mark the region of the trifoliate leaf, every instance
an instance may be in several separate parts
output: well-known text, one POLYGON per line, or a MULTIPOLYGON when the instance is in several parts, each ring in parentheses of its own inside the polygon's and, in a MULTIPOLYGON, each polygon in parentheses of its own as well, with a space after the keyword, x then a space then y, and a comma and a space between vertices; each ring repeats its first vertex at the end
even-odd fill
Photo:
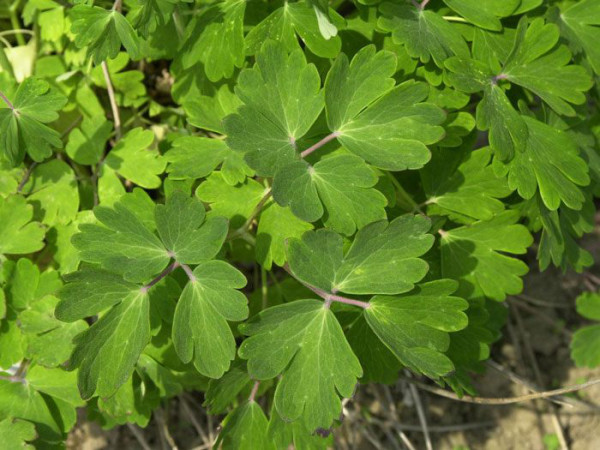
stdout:
POLYGON ((181 51, 181 60, 185 68, 190 67, 199 62, 203 63, 206 75, 211 82, 216 82, 223 78, 230 78, 233 74, 235 67, 242 67, 244 60, 244 16, 246 5, 246 0, 227 0, 216 3, 190 22, 186 29, 185 42, 181 51))
POLYGON ((220 378, 228 369, 235 356, 236 344, 231 330, 227 321, 242 321, 248 317, 247 298, 238 290, 246 285, 246 279, 242 273, 223 261, 209 261, 200 263, 194 270, 194 277, 185 287, 177 304, 173 321, 173 342, 178 355, 185 364, 192 361, 197 370, 203 375, 213 378, 220 378))
POLYGON ((269 440, 267 435, 268 421, 261 407, 254 401, 250 401, 237 408, 225 417, 222 423, 222 429, 215 443, 217 447, 221 445, 225 448, 233 448, 241 450, 251 450, 259 448, 266 450, 275 450, 275 445, 269 440))
POLYGON ((282 206, 290 206, 292 212, 301 219, 310 222, 323 218, 325 225, 336 231, 349 235, 371 222, 386 218, 385 207, 387 202, 384 195, 373 188, 377 183, 377 177, 371 168, 359 157, 345 154, 326 158, 311 166, 305 161, 299 161, 284 166, 276 172, 273 185, 273 198, 282 206))
POLYGON ((477 105, 477 125, 480 130, 489 130, 489 143, 496 156, 505 161, 511 160, 516 151, 522 151, 526 144, 527 134, 527 126, 523 118, 512 106, 504 91, 498 85, 493 72, 487 64, 473 59, 466 60, 455 57, 450 57, 445 62, 445 67, 450 71, 447 75, 448 82, 458 89, 469 94, 484 91, 483 100, 477 105))
POLYGON ((446 375, 455 368, 449 358, 442 353, 448 350, 450 341, 448 333, 458 331, 468 326, 467 316, 462 312, 468 308, 468 303, 463 299, 451 296, 458 284, 452 280, 439 280, 421 285, 415 291, 399 297, 377 296, 373 297, 364 313, 368 324, 381 340, 405 366, 418 373, 422 373, 432 378, 436 378, 446 375))
POLYGON ((466 19, 473 24, 486 29, 497 31, 502 30, 502 24, 499 19, 513 14, 522 1, 520 0, 494 0, 483 2, 476 0, 443 0, 447 5, 466 19))
POLYGON ((154 141, 154 133, 150 130, 145 130, 141 128, 135 128, 127 133, 116 145, 106 158, 105 163, 123 177, 144 188, 151 189, 160 187, 161 181, 158 175, 162 174, 165 169, 167 162, 156 150, 151 150, 150 147, 154 141))
POLYGON ((397 294, 411 290, 416 282, 422 279, 428 271, 428 264, 419 258, 431 248, 434 238, 426 232, 430 229, 430 221, 423 216, 404 215, 388 223, 384 221, 375 222, 359 230, 351 246, 344 255, 342 236, 326 229, 307 232, 299 239, 289 239, 288 258, 290 268, 296 278, 315 287, 331 292, 344 292, 352 294, 397 294))
POLYGON ((312 300, 298 300, 263 310, 256 319, 240 327, 243 333, 249 336, 242 344, 239 351, 241 357, 248 360, 248 369, 251 376, 258 380, 266 380, 281 375, 275 393, 275 407, 284 420, 292 421, 300 418, 310 430, 330 427, 334 420, 338 418, 341 411, 341 402, 339 397, 351 397, 358 377, 362 376, 362 370, 358 360, 347 342, 341 327, 331 310, 324 307, 322 301, 312 300))
MULTIPOLYGON (((571 356, 578 367, 587 367, 594 368, 600 365, 600 325, 597 324, 584 327, 575 332, 571 344, 571 356)), ((584 317, 596 321, 600 321, 600 297, 597 293, 587 292, 578 297, 576 303, 578 313, 584 317)))
POLYGON ((35 425, 32 423, 24 420, 8 418, 0 421, 0 433, 3 437, 5 448, 9 450, 17 449, 28 450, 34 450, 34 446, 27 443, 36 439, 37 435, 35 425))
POLYGON ((220 173, 228 184, 235 185, 244 181, 246 177, 253 175, 253 171, 244 162, 241 154, 230 149, 223 140, 200 137, 181 137, 174 141, 173 146, 165 155, 165 159, 170 163, 167 171, 172 179, 194 179, 206 177, 212 173, 221 164, 220 173))
POLYGON ((575 53, 583 52, 596 73, 600 75, 600 48, 597 44, 600 39, 600 4, 593 0, 583 0, 572 4, 559 14, 558 17, 561 22, 561 29, 570 43, 575 53))
POLYGON ((30 221, 33 217, 33 207, 27 204, 24 198, 19 195, 13 195, 0 199, 0 254, 25 254, 34 252, 40 250, 44 245, 43 241, 45 232, 40 223, 30 221))
POLYGON ((79 207, 80 200, 76 177, 74 172, 66 162, 55 159, 35 167, 28 183, 24 186, 23 192, 28 194, 28 200, 34 207, 34 217, 47 225, 65 224, 70 222, 76 217, 79 207))
POLYGON ((149 282, 152 276, 158 273, 165 268, 170 258, 167 250, 159 239, 147 226, 142 220, 139 215, 125 205, 125 199, 130 199, 132 195, 125 196, 111 208, 100 206, 95 208, 94 213, 100 224, 81 224, 79 228, 81 232, 73 237, 72 242, 80 252, 81 260, 99 264, 106 269, 122 274, 127 280, 141 282, 149 282))
POLYGON ((545 24, 542 18, 534 19, 527 27, 527 18, 523 17, 519 23, 514 46, 502 70, 502 77, 528 89, 537 95, 559 114, 570 116, 575 116, 575 111, 569 103, 578 105, 584 103, 586 99, 584 92, 590 89, 593 83, 587 71, 581 66, 569 64, 571 60, 571 54, 567 48, 563 46, 555 47, 559 39, 558 27, 553 24, 545 24), (569 84, 565 82, 568 78, 569 84))
MULTIPOLYGON (((249 54, 254 54, 259 51, 262 44, 269 39, 275 40, 283 43, 288 51, 292 51, 298 47, 297 34, 305 45, 316 55, 325 58, 333 58, 341 51, 341 38, 334 35, 327 39, 320 33, 318 18, 313 8, 303 2, 297 3, 287 3, 274 11, 251 30, 246 37, 246 44, 249 54)), ((332 15, 337 13, 331 10, 332 15)))
POLYGON ((483 296, 499 301, 504 300, 506 296, 520 293, 522 289, 521 277, 529 271, 526 264, 505 254, 524 254, 533 241, 532 237, 525 227, 516 223, 519 215, 514 211, 506 211, 487 221, 482 221, 441 233, 441 257, 443 277, 458 280, 460 284, 456 294, 464 298, 475 298, 483 296))
POLYGON ((74 129, 69 135, 69 140, 66 146, 65 150, 69 157, 79 164, 88 165, 92 165, 99 162, 104 152, 112 130, 112 125, 103 117, 93 117, 91 118, 84 118, 80 127, 74 129))
POLYGON ((288 55, 283 44, 267 41, 256 56, 256 66, 241 72, 236 87, 236 93, 245 105, 239 108, 237 113, 225 118, 224 125, 228 144, 232 149, 243 152, 250 167, 262 176, 273 176, 278 168, 296 160, 296 142, 306 134, 321 112, 324 105, 319 74, 315 66, 307 63, 303 52, 299 48, 288 55))
POLYGON ((325 84, 325 95, 326 109, 329 128, 336 133, 339 142, 349 150, 377 167, 389 170, 401 170, 419 168, 429 161, 430 155, 426 145, 438 142, 444 136, 444 130, 440 126, 446 118, 443 111, 432 104, 422 103, 427 97, 429 91, 426 85, 408 81, 392 89, 394 82, 390 77, 395 73, 395 58, 393 54, 385 51, 376 53, 374 46, 368 46, 359 51, 350 63, 345 55, 340 55, 329 72, 325 84))
POLYGON ((205 221, 205 209, 201 202, 194 198, 190 198, 187 194, 177 191, 168 198, 165 205, 157 205, 155 209, 155 215, 158 233, 169 252, 180 264, 195 264, 205 260, 214 258, 222 246, 228 231, 228 221, 222 217, 214 217, 205 221))
POLYGON ((488 220, 504 210, 504 204, 499 199, 509 196, 512 192, 509 188, 505 178, 496 177, 490 164, 492 155, 489 146, 478 150, 459 153, 456 149, 447 150, 441 149, 435 152, 433 160, 421 172, 421 177, 427 197, 428 215, 448 215, 458 222, 477 220, 488 220))
POLYGON ((468 57, 469 51, 466 43, 458 29, 446 21, 438 14, 432 11, 419 9, 408 4, 396 4, 389 2, 385 2, 379 8, 382 15, 379 19, 378 24, 383 30, 392 32, 394 42, 405 45, 408 52, 411 57, 420 59, 425 64, 432 59, 438 67, 443 67, 444 60, 451 56, 468 57))
POLYGON ((27 152, 35 162, 40 162, 52 155, 52 147, 61 148, 62 142, 59 133, 45 124, 58 119, 58 111, 64 106, 67 100, 64 96, 55 90, 45 81, 33 78, 28 78, 19 85, 14 95, 10 95, 10 105, 4 101, 0 102, 0 122, 1 148, 6 158, 13 167, 21 163, 27 152))
POLYGON ((196 196, 210 205, 211 210, 210 215, 216 215, 228 218, 233 228, 241 226, 250 215, 266 192, 266 188, 253 179, 248 178, 243 183, 233 186, 228 184, 219 170, 211 174, 206 181, 201 184, 196 191, 196 196))
POLYGON ((532 198, 538 190, 543 201, 547 208, 551 210, 556 210, 562 202, 570 208, 577 210, 581 209, 585 199, 579 186, 586 186, 590 181, 586 162, 579 155, 576 145, 568 134, 535 119, 530 117, 523 117, 528 129, 528 135, 527 144, 524 151, 515 153, 514 157, 510 162, 504 163, 495 158, 494 162, 496 173, 503 176, 507 174, 510 188, 518 190, 520 196, 526 199, 532 198))
POLYGON ((299 219, 293 214, 289 208, 285 208, 273 203, 264 209, 261 214, 257 230, 256 243, 256 256, 257 260, 265 269, 270 270, 273 263, 282 267, 286 261, 285 248, 285 241, 289 238, 300 238, 304 232, 313 229, 312 225, 299 219))
POLYGON ((87 48, 87 52, 91 57, 97 66, 104 60, 116 58, 122 44, 133 59, 138 59, 140 55, 140 47, 139 38, 129 22, 121 13, 113 9, 107 10, 101 7, 78 4, 70 10, 70 16, 72 21, 71 30, 75 37, 75 43, 78 48, 87 48))

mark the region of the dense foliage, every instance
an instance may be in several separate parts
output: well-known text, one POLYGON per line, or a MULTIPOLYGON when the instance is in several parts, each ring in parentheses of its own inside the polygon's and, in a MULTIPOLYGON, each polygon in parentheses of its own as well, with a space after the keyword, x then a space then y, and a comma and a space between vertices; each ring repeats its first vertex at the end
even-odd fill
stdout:
MULTIPOLYGON (((475 394, 469 374, 482 371, 492 343, 500 337, 506 313, 502 301, 522 290, 526 251, 536 252, 541 270, 551 265, 580 271, 592 264, 591 257, 576 240, 594 227, 594 196, 600 192, 598 77, 600 73, 600 1, 510 0, 355 1, 135 0, 115 1, 17 0, 0 4, 0 350, 0 434, 7 448, 59 447, 76 421, 76 408, 87 407, 87 416, 107 427, 130 422, 145 426, 159 403, 186 391, 202 391, 210 414, 225 416, 218 444, 235 449, 323 448, 331 444, 329 432, 342 418, 342 402, 364 383, 394 383, 403 367, 463 394, 475 394)), ((594 324, 576 333, 572 347, 578 365, 600 365, 600 327, 594 324)), ((577 300, 579 313, 600 321, 600 299, 591 293, 577 300)))

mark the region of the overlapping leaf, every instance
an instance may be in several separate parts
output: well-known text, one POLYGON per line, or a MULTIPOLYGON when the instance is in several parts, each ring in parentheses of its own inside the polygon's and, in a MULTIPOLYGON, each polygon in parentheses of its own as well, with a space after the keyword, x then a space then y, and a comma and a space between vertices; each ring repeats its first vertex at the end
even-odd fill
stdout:
MULTIPOLYGON (((571 356, 578 367, 587 367, 594 368, 600 365, 600 325, 595 324, 581 328, 574 333, 571 345, 571 356)), ((584 317, 596 321, 600 321, 600 296, 596 293, 587 292, 579 296, 576 301, 577 307, 577 312, 584 317)))
POLYGON ((597 43, 600 39, 600 4, 593 0, 584 0, 572 4, 558 14, 558 20, 560 20, 562 31, 566 31, 566 36, 575 52, 580 53, 582 50, 597 74, 600 74, 600 49, 597 43))
POLYGON ((0 122, 1 148, 3 153, 12 166, 16 166, 23 161, 26 153, 35 161, 41 162, 52 154, 52 147, 61 148, 62 144, 59 133, 45 124, 58 119, 58 112, 65 104, 67 100, 63 95, 51 88, 47 82, 40 79, 28 78, 19 85, 15 93, 7 92, 6 96, 10 96, 10 105, 4 101, 0 102, 0 122))
POLYGON ((481 3, 477 0, 443 0, 446 4, 465 18, 472 23, 480 27, 491 30, 498 31, 502 30, 502 24, 499 19, 503 17, 509 16, 517 10, 521 3, 521 0, 494 0, 481 3))
POLYGON ((43 239, 46 232, 40 223, 31 221, 33 217, 33 207, 26 203, 25 199, 19 195, 12 195, 5 198, 0 198, 0 254, 26 254, 40 250, 44 245, 43 239))

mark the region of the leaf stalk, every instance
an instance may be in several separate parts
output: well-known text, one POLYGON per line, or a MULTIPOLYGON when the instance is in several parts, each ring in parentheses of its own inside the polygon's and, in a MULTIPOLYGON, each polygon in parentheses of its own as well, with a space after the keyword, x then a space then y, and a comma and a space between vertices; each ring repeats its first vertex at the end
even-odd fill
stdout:
POLYGON ((326 136, 322 139, 307 149, 301 152, 300 155, 301 158, 305 158, 313 152, 322 147, 331 141, 335 139, 340 136, 339 132, 335 131, 326 136))

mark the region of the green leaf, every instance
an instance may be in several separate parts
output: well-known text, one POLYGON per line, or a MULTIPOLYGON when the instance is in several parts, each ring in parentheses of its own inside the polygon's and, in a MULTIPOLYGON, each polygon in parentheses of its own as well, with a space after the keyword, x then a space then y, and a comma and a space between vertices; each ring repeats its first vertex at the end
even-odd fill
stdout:
POLYGON ((112 124, 103 117, 93 117, 91 118, 84 118, 80 127, 74 129, 69 135, 69 140, 66 146, 65 150, 69 157, 79 164, 88 165, 92 165, 98 163, 103 155, 112 130, 112 124))
POLYGON ((253 175, 253 171, 246 165, 240 153, 232 151, 223 140, 200 137, 181 137, 174 141, 173 146, 164 156, 169 163, 167 170, 171 179, 194 179, 207 177, 221 164, 220 172, 227 184, 234 185, 244 182, 245 178, 253 175))
POLYGON ((516 223, 518 216, 515 211, 506 211, 487 221, 480 221, 470 225, 441 232, 441 257, 443 277, 458 280, 460 284, 456 295, 468 299, 483 296, 499 301, 504 300, 506 296, 520 293, 522 289, 521 277, 527 273, 528 269, 527 265, 521 261, 511 257, 506 254, 524 254, 533 241, 532 237, 524 226, 516 223))
MULTIPOLYGON (((587 367, 594 368, 600 365, 600 325, 597 324, 584 327, 575 332, 571 344, 571 356, 578 367, 587 367)), ((591 320, 600 321, 600 296, 596 293, 587 292, 577 297, 577 312, 584 317, 591 320)))
POLYGON ((219 171, 215 171, 196 189, 196 196, 210 205, 211 210, 209 216, 215 215, 225 217, 230 220, 231 226, 234 228, 241 226, 252 213, 261 198, 265 195, 266 191, 265 187, 253 179, 249 178, 242 183, 234 186, 227 183, 223 175, 219 171))
POLYGON ((256 256, 257 262, 267 270, 271 270, 273 263, 279 266, 283 266, 287 259, 285 253, 285 243, 288 238, 300 238, 304 232, 313 229, 312 225, 299 219, 293 214, 289 208, 284 208, 274 203, 272 203, 265 208, 261 214, 257 230, 256 243, 256 256))
POLYGON ((319 74, 315 66, 307 63, 303 52, 299 48, 288 55, 283 44, 267 41, 256 56, 255 67, 241 71, 236 88, 236 93, 245 105, 240 107, 237 113, 225 118, 224 125, 228 144, 232 149, 243 152, 249 166, 261 176, 273 176, 278 168, 296 160, 296 142, 305 135, 321 113, 324 105, 319 74))
POLYGON ((509 196, 513 192, 509 188, 505 178, 497 178, 492 169, 490 148, 486 147, 478 150, 458 153, 455 149, 447 150, 441 149, 434 153, 433 161, 421 171, 421 177, 427 197, 427 210, 429 215, 447 215, 459 222, 478 220, 489 220, 495 215, 504 210, 504 204, 499 199, 509 196))
POLYGON ((375 53, 375 46, 369 46, 360 50, 350 63, 344 54, 340 55, 329 72, 325 84, 325 97, 327 117, 329 128, 337 134, 339 142, 349 150, 377 167, 389 170, 401 170, 419 168, 429 161, 430 154, 426 146, 442 139, 444 131, 440 125, 446 120, 443 111, 432 104, 422 103, 427 97, 429 91, 426 85, 410 81, 402 84, 393 89, 394 81, 391 77, 395 71, 395 59, 392 53, 384 51, 375 53))
POLYGON ((242 103, 238 97, 231 91, 228 85, 222 85, 212 96, 204 95, 194 98, 183 98, 184 103, 183 106, 186 112, 188 121, 192 126, 222 134, 225 134, 222 121, 228 115, 234 113, 242 103))
POLYGON ((352 244, 346 253, 343 252, 343 240, 341 236, 327 229, 322 229, 305 233, 301 240, 289 239, 288 258, 290 268, 296 278, 315 287, 331 292, 344 292, 352 294, 396 294, 409 291, 425 276, 428 270, 428 264, 419 258, 431 248, 434 238, 426 232, 430 229, 430 221, 423 216, 404 215, 388 223, 384 221, 374 222, 359 230, 352 244))
POLYGON ((281 375, 275 393, 275 407, 284 420, 292 421, 300 418, 310 430, 329 427, 341 412, 341 402, 339 396, 350 397, 354 390, 357 379, 363 374, 358 360, 352 351, 337 320, 331 310, 323 307, 323 303, 316 300, 298 300, 263 310, 254 320, 240 327, 243 333, 249 336, 242 344, 239 351, 241 357, 248 360, 248 369, 251 376, 258 380, 266 380, 281 375))
POLYGON ((12 109, 4 102, 0 102, 0 134, 3 138, 0 140, 2 151, 9 162, 14 167, 21 163, 25 157, 25 153, 29 154, 34 161, 40 162, 52 155, 52 147, 61 148, 62 142, 59 133, 45 124, 55 121, 58 117, 58 112, 66 103, 68 99, 55 90, 45 81, 33 78, 28 78, 20 84, 12 99, 12 109))
POLYGON ((276 172, 273 184, 273 198, 282 206, 290 206, 292 212, 301 219, 310 222, 323 218, 325 225, 343 234, 350 235, 370 222, 386 218, 385 207, 387 202, 384 195, 374 188, 378 180, 372 169, 360 158, 353 155, 343 154, 325 158, 312 166, 303 160, 286 165, 276 172))
MULTIPOLYGON (((246 37, 246 45, 249 54, 254 54, 259 51, 262 44, 268 40, 274 40, 283 43, 288 51, 294 51, 298 46, 297 34, 305 45, 316 55, 325 58, 334 58, 340 51, 342 42, 340 37, 334 35, 328 38, 324 37, 320 31, 318 18, 313 8, 303 2, 287 3, 274 11, 251 30, 246 37)), ((331 9, 330 14, 337 14, 331 9)))
POLYGON ((597 44, 600 38, 600 5, 593 0, 583 0, 572 4, 558 15, 561 25, 561 31, 563 31, 570 43, 575 53, 579 53, 583 52, 593 68, 596 74, 600 74, 600 49, 597 44))
POLYGON ((220 379, 210 379, 208 388, 205 394, 205 401, 203 406, 207 407, 211 414, 223 414, 227 409, 236 399, 240 392, 245 391, 252 383, 245 366, 239 359, 232 363, 230 370, 224 374, 220 379))
POLYGON ((483 28, 499 32, 502 28, 502 24, 499 19, 505 17, 512 15, 521 4, 521 0, 495 0, 487 1, 482 3, 477 0, 443 0, 447 5, 466 19, 473 24, 483 28))
POLYGON ((157 150, 150 150, 155 138, 154 133, 150 130, 145 130, 141 128, 134 128, 125 135, 116 145, 106 158, 105 163, 123 177, 144 188, 151 189, 158 188, 161 184, 161 179, 157 176, 164 172, 167 163, 157 150))
POLYGON ((442 353, 448 350, 450 341, 448 333, 458 331, 466 327, 468 322, 467 316, 462 312, 468 308, 468 303, 463 299, 451 296, 458 284, 452 280, 439 280, 418 286, 416 290, 403 296, 396 297, 376 296, 371 299, 369 307, 364 312, 368 324, 385 345, 390 349, 403 365, 418 373, 422 373, 432 378, 438 378, 452 372, 454 367, 449 358, 442 353))
POLYGON ((223 78, 231 78, 235 67, 242 67, 244 60, 244 17, 246 5, 246 0, 226 0, 215 4, 189 23, 185 35, 185 42, 181 51, 181 61, 186 68, 199 62, 203 63, 206 75, 211 82, 216 82, 223 78))
POLYGON ((528 89, 537 95, 559 114, 570 116, 575 116, 575 111, 569 103, 579 105, 587 101, 584 92, 592 88, 593 82, 587 71, 581 66, 570 64, 571 54, 567 48, 563 46, 555 47, 559 39, 558 28, 553 24, 545 24, 542 18, 534 19, 527 28, 527 18, 523 17, 519 23, 515 43, 502 71, 502 75, 507 79, 519 85, 528 89), (569 84, 565 82, 568 78, 569 84))
POLYGON ((411 57, 420 59, 425 64, 432 59, 438 67, 443 67, 444 60, 451 56, 468 57, 469 51, 466 43, 458 29, 433 11, 421 10, 407 4, 400 5, 385 1, 379 8, 382 15, 379 19, 378 26, 384 30, 391 32, 394 42, 405 45, 406 49, 411 57))
MULTIPOLYGON (((95 208, 94 213, 101 224, 81 224, 79 228, 81 232, 72 238, 72 242, 80 252, 80 257, 84 261, 100 264, 103 268, 123 275, 127 280, 137 282, 149 282, 152 276, 158 273, 165 268, 170 258, 167 250, 159 239, 149 228, 137 211, 127 205, 127 201, 134 202, 135 195, 127 194, 111 208, 100 206, 95 208)), ((150 220, 154 222, 151 215, 150 220)))
POLYGON ((33 423, 24 420, 8 418, 0 421, 0 435, 2 435, 5 440, 3 445, 9 450, 14 449, 32 450, 36 447, 27 443, 37 438, 35 426, 33 423))
POLYGON ((307 428, 305 424, 298 420, 293 422, 288 422, 282 419, 277 412, 275 407, 272 407, 270 417, 268 432, 268 436, 275 444, 275 448, 289 448, 293 445, 297 450, 325 450, 333 447, 333 435, 331 434, 327 437, 323 437, 322 435, 307 428))
POLYGON ((223 261, 207 261, 199 264, 193 271, 194 277, 185 287, 177 304, 173 321, 173 342, 178 355, 185 364, 192 361, 197 370, 202 374, 211 378, 220 378, 228 369, 235 356, 236 346, 234 338, 227 321, 242 321, 248 317, 247 298, 238 290, 246 285, 246 278, 239 271, 223 261))
POLYGON ((249 401, 234 410, 226 416, 221 425, 222 429, 215 443, 215 446, 223 445, 223 448, 233 448, 241 450, 251 450, 255 449, 274 450, 276 446, 267 438, 268 421, 261 407, 254 401, 249 401))
POLYGON ((156 205, 155 214, 158 233, 167 249, 178 262, 184 264, 195 264, 205 260, 214 258, 221 248, 228 231, 228 221, 222 217, 214 217, 205 221, 205 211, 202 203, 182 192, 177 191, 168 198, 165 205, 156 205))
POLYGON ((590 181, 587 165, 581 157, 575 144, 568 134, 535 119, 530 117, 523 117, 528 129, 527 144, 523 152, 516 152, 514 157, 511 161, 504 163, 496 159, 494 162, 496 173, 503 176, 507 174, 510 188, 518 190, 520 196, 526 199, 532 198, 538 190, 545 205, 551 210, 556 210, 562 202, 570 208, 577 210, 581 209, 585 199, 580 187, 588 185, 590 181))
POLYGON ((72 169, 66 162, 59 160, 53 160, 36 166, 32 173, 28 183, 24 186, 23 190, 28 196, 28 201, 34 205, 34 217, 49 226, 69 223, 76 217, 80 203, 78 187, 75 174, 72 169))
POLYGON ((137 59, 141 56, 139 39, 134 29, 121 13, 113 9, 109 10, 96 6, 91 6, 80 4, 70 9, 70 17, 72 22, 71 31, 75 36, 75 43, 78 48, 87 48, 87 52, 92 58, 93 62, 97 65, 106 60, 116 58, 122 44, 133 59, 137 59))
POLYGON ((24 198, 19 195, 12 195, 1 199, 0 204, 0 254, 26 254, 38 251, 44 247, 43 241, 45 232, 44 228, 37 222, 31 222, 33 215, 33 208, 27 204, 24 198))

